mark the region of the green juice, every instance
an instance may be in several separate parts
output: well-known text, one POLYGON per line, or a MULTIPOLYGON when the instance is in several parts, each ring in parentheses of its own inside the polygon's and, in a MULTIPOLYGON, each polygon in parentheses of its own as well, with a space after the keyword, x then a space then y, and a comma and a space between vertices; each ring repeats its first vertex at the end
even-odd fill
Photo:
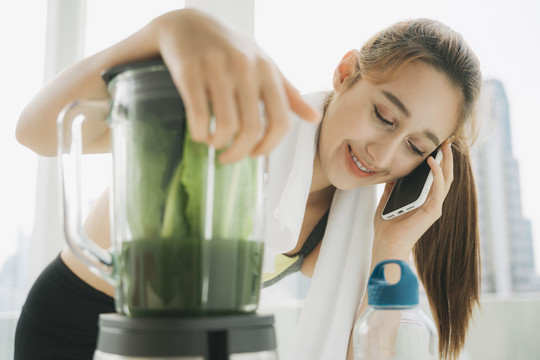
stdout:
POLYGON ((133 316, 156 316, 165 315, 188 316, 249 313, 256 311, 259 298, 263 252, 263 243, 254 241, 221 239, 204 240, 199 238, 169 239, 145 239, 123 242, 118 268, 120 285, 118 289, 121 293, 117 297, 118 304, 124 313, 133 316))

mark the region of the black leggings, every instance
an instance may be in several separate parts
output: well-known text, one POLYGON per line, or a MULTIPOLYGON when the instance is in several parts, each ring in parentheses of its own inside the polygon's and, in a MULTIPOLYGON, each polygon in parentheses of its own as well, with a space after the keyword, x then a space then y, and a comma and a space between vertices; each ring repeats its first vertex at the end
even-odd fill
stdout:
POLYGON ((40 275, 31 289, 24 305, 17 325, 15 337, 15 360, 63 360, 67 359, 86 360, 91 360, 96 346, 99 314, 115 312, 114 299, 86 284, 68 269, 59 255, 40 275))

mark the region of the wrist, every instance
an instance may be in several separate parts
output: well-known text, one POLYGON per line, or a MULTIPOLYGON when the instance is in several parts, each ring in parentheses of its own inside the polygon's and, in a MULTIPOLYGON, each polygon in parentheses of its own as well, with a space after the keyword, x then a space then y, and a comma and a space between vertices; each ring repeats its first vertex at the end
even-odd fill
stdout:
POLYGON ((374 241, 372 253, 373 264, 377 263, 384 260, 393 259, 403 260, 408 262, 412 247, 407 244, 404 244, 398 241, 393 240, 381 239, 375 239, 374 241))
MULTIPOLYGON (((408 246, 405 246, 394 241, 375 241, 372 254, 371 269, 372 272, 374 268, 379 262, 387 260, 401 260, 407 263, 409 262, 409 257, 412 249, 408 246)), ((384 277, 389 283, 394 284, 398 282, 401 276, 401 272, 398 266, 385 266, 384 277)))

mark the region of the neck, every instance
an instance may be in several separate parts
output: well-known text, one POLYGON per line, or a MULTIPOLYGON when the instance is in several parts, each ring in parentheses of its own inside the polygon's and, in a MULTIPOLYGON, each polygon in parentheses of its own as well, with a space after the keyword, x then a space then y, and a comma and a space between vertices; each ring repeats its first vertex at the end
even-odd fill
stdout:
POLYGON ((310 190, 309 198, 313 201, 324 201, 332 198, 335 191, 335 187, 331 184, 322 168, 318 151, 317 152, 314 159, 312 180, 310 190))

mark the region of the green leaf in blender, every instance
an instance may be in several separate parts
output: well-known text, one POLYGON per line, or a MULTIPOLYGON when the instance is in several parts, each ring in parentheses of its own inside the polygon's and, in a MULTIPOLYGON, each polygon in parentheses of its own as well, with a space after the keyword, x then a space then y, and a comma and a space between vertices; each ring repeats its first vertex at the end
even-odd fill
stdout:
POLYGON ((225 165, 219 163, 216 155, 215 170, 214 201, 213 221, 214 235, 224 239, 246 240, 252 232, 253 224, 253 217, 256 213, 257 193, 257 159, 247 158, 231 164, 225 165))
POLYGON ((179 161, 181 139, 177 139, 180 132, 163 127, 158 116, 147 113, 132 124, 127 135, 133 140, 126 142, 127 154, 126 158, 129 163, 126 169, 129 182, 126 189, 127 215, 131 234, 134 239, 141 238, 155 238, 160 236, 165 201, 168 189, 168 182, 172 174, 171 167, 179 161))

